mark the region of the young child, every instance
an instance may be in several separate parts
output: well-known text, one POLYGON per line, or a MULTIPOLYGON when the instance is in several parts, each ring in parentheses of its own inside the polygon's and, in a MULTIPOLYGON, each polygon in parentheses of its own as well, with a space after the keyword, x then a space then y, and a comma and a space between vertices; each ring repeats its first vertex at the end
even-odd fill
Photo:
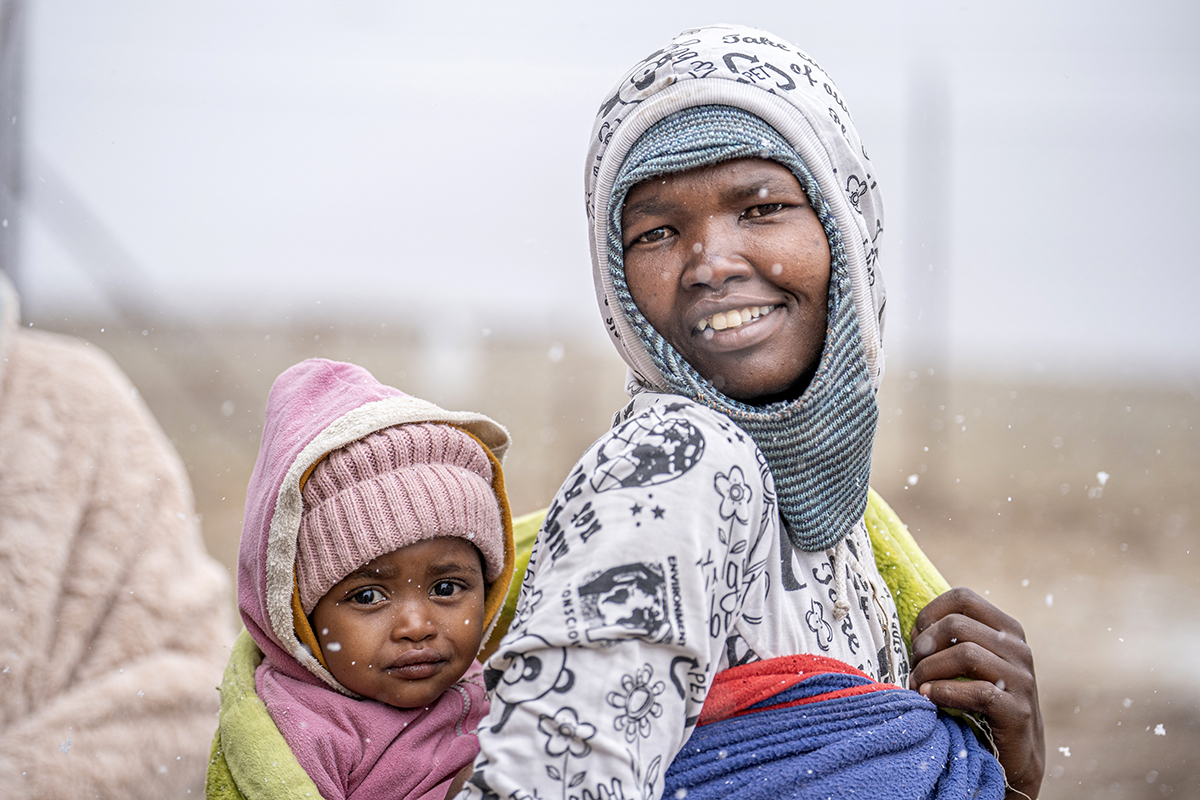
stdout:
POLYGON ((877 261, 883 216, 875 173, 838 90, 817 62, 787 42, 762 30, 723 25, 686 31, 630 69, 600 107, 590 143, 585 180, 596 294, 611 339, 630 368, 626 384, 633 399, 570 473, 549 510, 528 565, 514 622, 488 666, 494 707, 480 729, 481 753, 468 786, 470 798, 657 798, 996 797, 1037 794, 1045 750, 1030 651, 1019 624, 967 589, 945 592, 920 610, 878 568, 896 555, 867 524, 888 510, 867 488, 882 372, 883 285, 877 261), (935 704, 982 714, 993 732, 1000 764, 957 719, 938 713, 935 704))
MULTIPOLYGON (((479 748, 473 730, 489 708, 476 657, 496 620, 513 571, 512 526, 499 463, 510 441, 504 428, 480 414, 447 411, 382 384, 355 365, 313 359, 294 366, 276 380, 269 397, 261 449, 249 488, 239 560, 239 605, 247 630, 263 656, 252 682, 276 727, 322 799, 384 797, 441 800, 462 783, 479 748)), ((229 765, 224 784, 237 784, 243 796, 247 786, 278 783, 284 792, 288 778, 247 770, 241 749, 266 746, 239 731, 224 710, 215 753, 229 765)), ((243 694, 227 677, 222 704, 243 694)), ((210 771, 209 796, 218 793, 210 771)))

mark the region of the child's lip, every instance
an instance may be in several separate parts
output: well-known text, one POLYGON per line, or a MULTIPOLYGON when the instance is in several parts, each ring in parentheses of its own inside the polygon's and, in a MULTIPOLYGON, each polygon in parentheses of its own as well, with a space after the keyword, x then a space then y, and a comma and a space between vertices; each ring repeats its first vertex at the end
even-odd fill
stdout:
POLYGON ((422 678, 429 677, 437 673, 448 659, 444 655, 431 649, 424 648, 406 651, 396 658, 386 669, 388 673, 407 678, 422 678))

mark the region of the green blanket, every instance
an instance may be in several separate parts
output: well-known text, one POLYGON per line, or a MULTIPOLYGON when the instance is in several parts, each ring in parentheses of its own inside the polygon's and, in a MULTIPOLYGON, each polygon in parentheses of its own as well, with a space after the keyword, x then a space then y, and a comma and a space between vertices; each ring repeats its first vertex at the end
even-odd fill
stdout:
MULTIPOLYGON (((244 629, 234 645, 222 682, 219 727, 213 741, 205 794, 211 800, 317 800, 320 796, 314 784, 297 761, 256 693, 254 673, 263 656, 244 629)), ((900 521, 880 496, 870 489, 865 519, 878 568, 895 600, 902 632, 906 643, 917 614, 929 601, 950 587, 927 558, 900 521)), ((513 619, 521 583, 538 530, 546 514, 546 509, 513 520, 516 555, 515 575, 495 632, 483 653, 490 656, 513 619)))

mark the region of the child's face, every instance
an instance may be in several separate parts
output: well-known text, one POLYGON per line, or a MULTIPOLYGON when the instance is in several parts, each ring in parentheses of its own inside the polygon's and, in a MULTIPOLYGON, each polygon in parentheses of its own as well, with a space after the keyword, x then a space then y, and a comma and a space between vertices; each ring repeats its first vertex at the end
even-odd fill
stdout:
POLYGON ((780 163, 761 159, 738 159, 646 181, 635 186, 626 197, 622 221, 626 279, 634 302, 653 327, 704 377, 732 399, 761 402, 801 392, 817 367, 825 339, 831 255, 824 230, 796 177, 780 163))
POLYGON ((429 705, 464 674, 476 656, 482 642, 485 587, 479 552, 470 542, 458 537, 444 537, 421 541, 376 558, 337 584, 319 601, 310 618, 330 671, 345 687, 361 695, 402 709, 429 705))

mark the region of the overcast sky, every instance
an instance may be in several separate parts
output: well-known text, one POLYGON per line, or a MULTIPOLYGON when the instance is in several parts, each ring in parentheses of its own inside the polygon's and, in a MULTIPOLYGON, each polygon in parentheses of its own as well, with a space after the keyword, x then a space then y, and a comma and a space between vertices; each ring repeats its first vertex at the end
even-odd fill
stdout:
POLYGON ((340 315, 416 322, 455 336, 487 326, 603 338, 591 284, 582 196, 583 159, 595 109, 625 68, 687 26, 726 21, 761 26, 801 46, 825 65, 838 83, 879 174, 888 215, 881 262, 890 293, 885 343, 894 364, 931 347, 972 368, 1075 370, 1200 377, 1200 265, 1191 243, 1200 209, 1200 5, 1193 2, 776 2, 395 2, 190 2, 29 0, 25 130, 32 206, 23 225, 22 290, 34 316, 106 308, 90 276, 134 264, 143 272, 122 288, 158 308, 195 319, 340 315))

